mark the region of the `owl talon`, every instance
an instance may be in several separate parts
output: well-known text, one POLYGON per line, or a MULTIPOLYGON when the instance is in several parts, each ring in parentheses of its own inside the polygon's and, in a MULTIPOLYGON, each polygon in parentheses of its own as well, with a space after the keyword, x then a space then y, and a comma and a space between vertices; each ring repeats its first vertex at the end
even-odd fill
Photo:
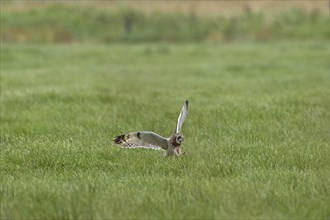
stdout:
POLYGON ((183 153, 179 154, 179 157, 183 156, 186 152, 181 152, 183 153))

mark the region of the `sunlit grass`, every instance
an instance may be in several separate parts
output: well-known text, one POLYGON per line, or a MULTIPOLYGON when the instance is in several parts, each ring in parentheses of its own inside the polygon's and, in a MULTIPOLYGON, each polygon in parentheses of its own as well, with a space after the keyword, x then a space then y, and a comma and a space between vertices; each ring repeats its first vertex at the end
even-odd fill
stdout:
POLYGON ((151 44, 131 45, 71 45, 65 46, 1 45, 1 117, 0 188, 1 218, 29 219, 60 218, 268 218, 329 218, 329 74, 327 42, 308 42, 259 43, 180 45, 151 44), (183 127, 183 134, 187 137, 182 149, 188 153, 182 158, 163 158, 161 152, 142 149, 130 150, 118 148, 112 144, 112 138, 123 132, 145 130, 151 130, 168 137, 174 130, 177 116, 185 98, 190 100, 189 114, 183 127))

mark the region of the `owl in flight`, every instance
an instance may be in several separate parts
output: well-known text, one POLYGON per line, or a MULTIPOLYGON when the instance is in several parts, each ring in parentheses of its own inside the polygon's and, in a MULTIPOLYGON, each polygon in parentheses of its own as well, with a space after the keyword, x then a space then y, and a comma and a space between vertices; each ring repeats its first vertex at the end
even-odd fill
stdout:
POLYGON ((186 100, 178 117, 175 132, 169 138, 165 138, 155 133, 150 131, 146 131, 126 133, 118 136, 114 138, 114 143, 119 145, 124 148, 144 148, 158 150, 162 150, 166 151, 164 156, 172 156, 170 155, 181 156, 186 152, 182 152, 180 147, 184 140, 183 136, 180 132, 188 111, 188 100, 186 100))

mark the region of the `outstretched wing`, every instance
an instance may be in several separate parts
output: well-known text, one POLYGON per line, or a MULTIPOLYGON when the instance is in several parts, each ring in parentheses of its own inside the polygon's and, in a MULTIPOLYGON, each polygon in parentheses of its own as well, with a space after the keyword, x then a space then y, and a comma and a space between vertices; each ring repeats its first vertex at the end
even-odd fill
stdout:
POLYGON ((125 148, 144 148, 158 150, 167 150, 168 146, 168 139, 165 138, 153 132, 149 131, 144 131, 140 132, 134 132, 123 134, 118 136, 114 138, 114 143, 119 145, 125 148))
POLYGON ((188 112, 188 100, 185 101, 179 116, 177 121, 176 130, 175 132, 178 133, 181 131, 182 125, 185 119, 188 112))

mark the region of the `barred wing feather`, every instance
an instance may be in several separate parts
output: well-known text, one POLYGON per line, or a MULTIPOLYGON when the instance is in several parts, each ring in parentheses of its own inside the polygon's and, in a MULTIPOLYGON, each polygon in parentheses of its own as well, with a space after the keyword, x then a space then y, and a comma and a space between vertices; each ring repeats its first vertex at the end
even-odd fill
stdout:
POLYGON ((118 136, 114 138, 114 143, 119 145, 125 148, 144 148, 156 150, 167 150, 168 146, 168 139, 165 138, 153 132, 149 131, 145 131, 141 132, 134 132, 123 134, 118 136))
POLYGON ((176 131, 174 132, 179 133, 180 133, 182 126, 188 112, 188 101, 187 99, 184 103, 184 104, 178 118, 176 127, 176 131))

